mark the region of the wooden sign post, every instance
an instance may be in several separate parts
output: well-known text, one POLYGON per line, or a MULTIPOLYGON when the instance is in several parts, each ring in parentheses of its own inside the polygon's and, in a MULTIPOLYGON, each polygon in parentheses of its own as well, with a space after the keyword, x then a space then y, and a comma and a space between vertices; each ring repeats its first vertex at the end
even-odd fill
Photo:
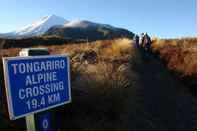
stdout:
POLYGON ((36 127, 34 126, 36 126, 35 122, 34 115, 29 115, 25 117, 26 121, 26 123, 27 131, 36 131, 36 127))
MULTIPOLYGON (((46 55, 50 55, 50 54, 47 49, 36 49, 30 50, 32 49, 25 49, 27 50, 23 50, 19 52, 19 55, 24 57, 27 56, 31 56, 46 55)), ((34 115, 32 114, 33 115, 29 115, 25 117, 26 123, 27 131, 36 131, 36 127, 34 115)))

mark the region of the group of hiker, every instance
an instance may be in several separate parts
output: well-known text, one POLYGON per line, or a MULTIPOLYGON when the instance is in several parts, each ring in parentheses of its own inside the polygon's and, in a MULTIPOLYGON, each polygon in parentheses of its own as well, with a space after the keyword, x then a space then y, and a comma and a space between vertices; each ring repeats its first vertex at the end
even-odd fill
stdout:
POLYGON ((134 36, 133 41, 134 41, 135 47, 139 48, 146 52, 150 52, 151 50, 151 44, 152 42, 150 36, 146 33, 142 33, 140 36, 136 35, 134 36))

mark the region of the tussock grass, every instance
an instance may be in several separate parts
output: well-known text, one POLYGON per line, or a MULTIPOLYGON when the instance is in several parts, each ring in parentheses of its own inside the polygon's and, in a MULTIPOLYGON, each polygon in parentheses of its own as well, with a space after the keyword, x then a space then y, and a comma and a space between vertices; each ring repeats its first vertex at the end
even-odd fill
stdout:
POLYGON ((104 56, 107 57, 111 57, 113 60, 113 58, 117 58, 117 57, 119 58, 124 56, 125 58, 125 55, 130 55, 131 57, 132 51, 132 44, 131 40, 127 39, 117 39, 119 40, 115 40, 113 44, 112 44, 110 48, 106 48, 103 53, 104 56))
MULTIPOLYGON (((92 43, 88 43, 76 45, 70 45, 60 49, 60 53, 67 53, 70 55, 72 63, 72 75, 72 86, 74 94, 73 97, 74 98, 73 102, 67 110, 72 110, 70 117, 74 120, 70 122, 74 125, 77 124, 77 127, 71 127, 75 130, 83 129, 84 130, 92 130, 97 131, 104 130, 128 130, 127 125, 128 118, 127 103, 132 84, 130 80, 130 59, 132 55, 132 50, 131 41, 127 39, 116 39, 118 40, 104 41, 97 41, 92 43), (96 58, 90 59, 82 59, 83 54, 88 54, 90 55, 96 53, 96 58), (79 113, 76 109, 80 108, 79 113)), ((54 47, 49 49, 51 49, 53 54, 54 47)), ((64 128, 69 130, 68 126, 64 128)))
POLYGON ((158 39, 153 41, 153 47, 152 45, 153 52, 155 52, 159 54, 161 58, 163 58, 167 63, 168 68, 172 70, 180 73, 183 75, 189 76, 193 75, 197 75, 197 39, 193 38, 185 38, 181 39, 168 39, 170 40, 158 39))
MULTIPOLYGON (((135 52, 134 51, 131 40, 124 38, 122 39, 108 40, 77 44, 73 43, 64 45, 55 46, 38 46, 41 47, 46 47, 50 50, 51 54, 67 54, 70 56, 71 62, 72 94, 73 102, 70 104, 60 108, 56 109, 56 124, 60 125, 57 130, 85 130, 104 131, 115 130, 117 131, 128 130, 128 98, 133 90, 132 86, 132 82, 129 77, 132 75, 131 68, 131 58, 134 57, 135 52)), ((3 50, 3 56, 16 56, 21 49, 9 49, 7 50, 3 50)))
POLYGON ((196 92, 197 80, 197 38, 184 38, 180 39, 166 39, 168 40, 162 39, 157 39, 153 40, 153 43, 152 48, 153 52, 159 55, 161 59, 163 59, 165 62, 169 70, 170 69, 173 73, 174 71, 175 76, 176 76, 186 84, 189 89, 192 89, 192 92, 196 92))

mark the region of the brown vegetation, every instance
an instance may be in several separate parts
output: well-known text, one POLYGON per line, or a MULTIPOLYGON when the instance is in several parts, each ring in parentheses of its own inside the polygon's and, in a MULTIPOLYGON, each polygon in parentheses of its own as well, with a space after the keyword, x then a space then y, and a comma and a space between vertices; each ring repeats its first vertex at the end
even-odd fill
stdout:
POLYGON ((166 63, 168 68, 177 74, 182 80, 188 82, 186 83, 193 87, 194 87, 196 82, 197 74, 197 38, 184 38, 180 39, 154 39, 153 42, 152 48, 153 52, 159 54, 160 58, 162 58, 166 63))
MULTIPOLYGON (((58 108, 56 113, 57 117, 60 126, 60 130, 91 130, 98 131, 102 130, 104 131, 113 130, 120 131, 124 130, 128 130, 128 98, 131 93, 132 88, 132 83, 130 79, 131 74, 131 64, 130 59, 135 56, 134 50, 132 46, 132 41, 128 39, 116 39, 116 40, 94 41, 96 42, 76 44, 75 43, 67 45, 39 46, 37 47, 46 47, 50 50, 51 54, 67 54, 70 56, 71 62, 72 94, 73 102, 63 108, 58 108), (65 116, 62 114, 66 114, 65 116), (67 123, 66 125, 63 123, 67 123)), ((2 56, 17 56, 20 50, 19 48, 14 48, 12 49, 5 49, 1 50, 2 56)), ((1 81, 2 79, 2 66, 1 68, 1 81)))

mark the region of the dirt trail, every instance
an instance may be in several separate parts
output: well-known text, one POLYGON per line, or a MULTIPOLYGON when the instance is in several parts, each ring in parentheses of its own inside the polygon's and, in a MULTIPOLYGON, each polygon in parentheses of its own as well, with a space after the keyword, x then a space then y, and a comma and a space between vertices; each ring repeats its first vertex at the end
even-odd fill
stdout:
POLYGON ((172 76, 160 62, 155 58, 151 56, 147 56, 145 57, 143 52, 137 50, 135 63, 132 69, 136 76, 135 82, 136 88, 136 99, 131 98, 130 103, 130 120, 129 124, 132 131, 175 131, 173 130, 184 131, 197 130, 197 98, 191 95, 186 91, 181 83, 172 77, 172 76), (141 60, 139 63, 139 59, 141 60))

